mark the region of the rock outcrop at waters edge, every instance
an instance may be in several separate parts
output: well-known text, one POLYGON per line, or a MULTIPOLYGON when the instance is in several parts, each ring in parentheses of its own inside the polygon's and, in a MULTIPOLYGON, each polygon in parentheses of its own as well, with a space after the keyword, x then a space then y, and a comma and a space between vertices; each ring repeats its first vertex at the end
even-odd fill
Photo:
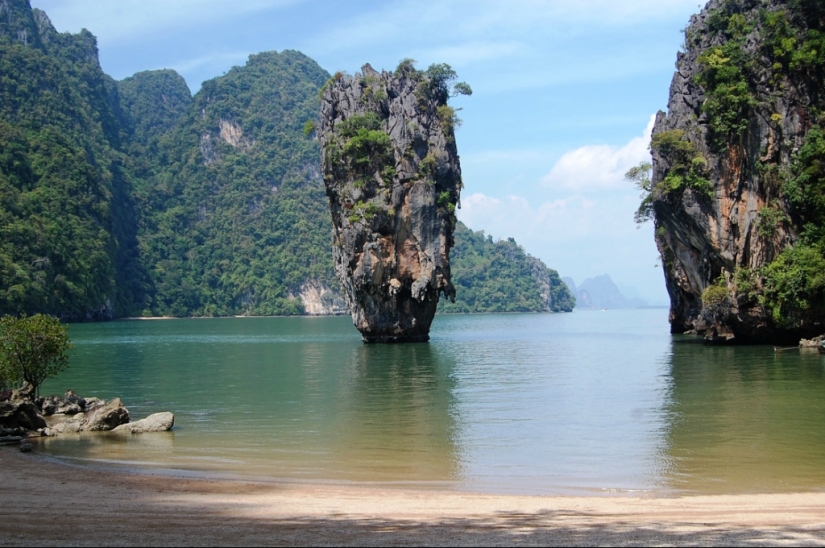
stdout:
POLYGON ((322 92, 321 118, 316 132, 321 143, 324 180, 333 222, 333 250, 335 269, 348 302, 353 320, 366 342, 426 342, 441 292, 454 301, 455 291, 450 279, 450 254, 456 222, 455 213, 462 182, 454 135, 455 111, 447 105, 449 77, 442 79, 403 63, 395 73, 377 72, 369 64, 353 76, 336 73, 322 92))
POLYGON ((639 211, 643 216, 653 216, 671 304, 670 322, 674 333, 696 330, 712 341, 796 343, 800 338, 821 334, 825 328, 825 202, 822 198, 825 187, 825 85, 825 4, 818 0, 712 0, 700 14, 693 17, 685 33, 685 51, 677 56, 677 71, 672 80, 667 114, 659 112, 652 136, 653 169, 651 191, 639 211))
POLYGON ((174 415, 169 412, 156 413, 136 422, 130 422, 130 414, 119 398, 106 401, 95 398, 82 398, 69 389, 64 396, 48 396, 41 398, 34 398, 34 389, 28 385, 18 390, 0 392, 0 444, 7 442, 20 442, 24 437, 53 436, 59 434, 83 432, 104 432, 133 433, 158 432, 171 430, 174 425, 174 415), (43 417, 49 417, 48 421, 43 417))

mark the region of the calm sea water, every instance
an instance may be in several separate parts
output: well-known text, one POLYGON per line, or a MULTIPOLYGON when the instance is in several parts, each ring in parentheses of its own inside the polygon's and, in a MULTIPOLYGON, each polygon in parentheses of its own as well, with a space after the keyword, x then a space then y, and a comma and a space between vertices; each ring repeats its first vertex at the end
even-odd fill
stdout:
POLYGON ((41 451, 76 463, 287 481, 357 482, 512 493, 548 494, 654 492, 661 493, 730 493, 817 490, 825 488, 825 360, 817 353, 794 351, 777 354, 768 346, 722 348, 706 346, 695 338, 669 335, 666 310, 611 310, 539 315, 439 315, 434 322, 430 344, 364 345, 349 318, 250 318, 137 321, 71 325, 70 334, 75 344, 70 369, 45 384, 42 393, 61 393, 67 389, 104 398, 121 397, 135 419, 166 409, 177 414, 174 432, 128 436, 105 434, 66 435, 38 442, 41 451))

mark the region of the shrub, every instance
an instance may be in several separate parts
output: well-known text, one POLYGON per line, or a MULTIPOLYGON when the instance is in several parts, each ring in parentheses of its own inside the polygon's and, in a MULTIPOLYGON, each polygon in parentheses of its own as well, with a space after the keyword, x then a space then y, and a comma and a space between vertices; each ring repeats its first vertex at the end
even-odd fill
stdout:
POLYGON ((771 263, 763 268, 764 286, 763 304, 770 313, 776 323, 785 326, 795 326, 810 311, 824 308, 823 295, 825 291, 825 259, 820 248, 812 245, 799 244, 787 248, 771 263))
POLYGON ((369 166, 375 166, 384 164, 393 160, 392 151, 392 143, 390 137, 382 131, 378 130, 373 130, 359 129, 355 135, 344 145, 344 152, 353 165, 357 167, 365 168, 369 166))
POLYGON ((68 350, 73 347, 69 340, 66 327, 55 317, 39 314, 29 317, 23 316, 19 319, 11 316, 0 317, 0 378, 8 385, 18 384, 23 381, 31 384, 36 393, 42 383, 49 378, 68 368, 68 350))
POLYGON ((757 231, 759 235, 765 238, 771 238, 775 233, 778 228, 789 220, 786 214, 774 204, 759 209, 759 220, 757 224, 757 231))
POLYGON ((743 267, 737 267, 734 274, 734 280, 737 294, 743 296, 749 300, 753 299, 757 296, 758 290, 755 273, 751 269, 743 267))
POLYGON ((733 137, 741 134, 747 127, 750 108, 756 104, 744 74, 745 55, 740 44, 736 41, 731 41, 722 46, 711 48, 698 57, 698 61, 701 67, 700 73, 695 77, 695 81, 704 88, 706 97, 701 109, 708 117, 710 143, 718 149, 723 148, 733 137))
POLYGON ((309 121, 306 121, 303 127, 303 134, 308 137, 315 131, 315 122, 311 120, 307 120, 309 121))
POLYGON ((453 202, 451 194, 449 191, 444 191, 439 194, 436 201, 438 206, 446 210, 450 213, 454 213, 455 209, 455 205, 453 202))
POLYGON ((350 138, 356 135, 360 129, 373 131, 374 130, 380 130, 382 125, 382 121, 376 113, 372 112, 368 112, 364 114, 354 115, 340 123, 337 129, 339 134, 345 138, 350 138))
POLYGON ((460 126, 462 122, 460 118, 458 117, 456 109, 446 104, 437 107, 437 116, 444 134, 448 136, 452 134, 455 128, 460 126))
POLYGON ((794 212, 804 222, 809 222, 821 226, 825 220, 822 215, 825 210, 825 133, 821 127, 815 126, 806 134, 805 142, 796 154, 792 163, 795 176, 787 179, 782 188, 783 192, 790 202, 794 212))
POLYGON ((662 156, 669 165, 667 172, 663 180, 657 187, 664 192, 675 192, 690 188, 709 198, 713 198, 713 185, 707 177, 707 160, 697 150, 695 144, 685 138, 685 132, 681 130, 672 130, 657 133, 652 136, 650 148, 662 156))
POLYGON ((429 152, 426 157, 422 159, 419 165, 419 174, 425 177, 434 173, 437 166, 437 162, 434 156, 429 152))
POLYGON ((414 76, 418 74, 416 67, 415 69, 416 60, 409 58, 405 58, 400 61, 395 71, 395 75, 398 79, 402 76, 414 76))
POLYGON ((723 304, 728 300, 728 291, 726 287, 714 284, 707 287, 702 294, 702 301, 704 306, 715 306, 723 304))

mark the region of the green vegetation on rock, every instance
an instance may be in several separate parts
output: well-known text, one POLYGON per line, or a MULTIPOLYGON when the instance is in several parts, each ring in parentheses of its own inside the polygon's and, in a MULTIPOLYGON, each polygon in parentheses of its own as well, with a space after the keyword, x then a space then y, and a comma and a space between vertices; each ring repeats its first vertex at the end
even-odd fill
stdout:
POLYGON ((686 138, 684 130, 672 130, 653 134, 651 141, 650 148, 668 160, 669 166, 668 172, 654 190, 658 189, 664 193, 676 193, 688 188, 695 190, 701 195, 709 198, 713 198, 713 185, 707 178, 707 161, 694 144, 686 138))
POLYGON ((260 315, 303 314, 303 304, 297 296, 306 280, 318 280, 329 285, 334 284, 329 246, 330 224, 318 167, 318 144, 304 136, 305 121, 315 116, 318 108, 317 92, 329 75, 313 61, 297 51, 252 55, 245 66, 233 68, 224 76, 205 82, 178 124, 159 140, 160 153, 153 175, 138 194, 143 218, 140 235, 142 255, 150 275, 152 290, 142 309, 143 315, 202 316, 241 314, 260 315))
POLYGON ((114 82, 102 72, 98 64, 95 38, 85 31, 77 35, 56 33, 43 12, 32 12, 24 2, 12 2, 0 32, 0 135, 0 312, 17 314, 52 313, 67 319, 103 319, 128 313, 135 293, 140 291, 140 275, 129 259, 136 254, 134 232, 120 201, 132 193, 132 160, 122 152, 123 133, 113 104, 114 82), (25 35, 15 32, 11 37, 2 30, 24 26, 25 35), (36 14, 41 29, 33 23, 36 14))
POLYGON ((474 232, 459 222, 454 234, 456 244, 452 252, 452 279, 456 289, 456 303, 450 303, 445 300, 440 303, 439 308, 442 312, 465 313, 506 312, 571 312, 575 304, 575 299, 556 271, 548 268, 542 262, 526 253, 512 238, 494 242, 491 236, 485 236, 483 231, 474 232))
POLYGON ((729 333, 743 341, 789 340, 821 333, 825 326, 825 115, 825 4, 819 0, 719 0, 710 3, 686 28, 684 51, 678 56, 667 116, 659 115, 651 144, 654 160, 652 180, 636 218, 642 220, 653 217, 657 225, 656 240, 662 255, 672 305, 671 318, 674 331, 707 329, 708 338, 727 339, 729 333), (690 188, 698 190, 709 199, 698 203, 672 191, 690 188), (724 274, 729 279, 725 286, 701 282, 724 274), (721 310, 718 300, 725 291, 730 306, 721 310))

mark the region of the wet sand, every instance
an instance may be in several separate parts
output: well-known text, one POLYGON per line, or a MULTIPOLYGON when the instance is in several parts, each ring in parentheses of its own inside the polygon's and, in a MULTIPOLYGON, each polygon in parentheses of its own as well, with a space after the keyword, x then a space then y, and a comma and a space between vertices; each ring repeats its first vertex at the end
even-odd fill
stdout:
POLYGON ((670 498, 556 497, 490 495, 447 491, 404 490, 332 485, 257 483, 130 474, 65 465, 36 454, 22 454, 14 447, 1 447, 0 452, 0 545, 272 545, 745 545, 825 545, 825 493, 705 496, 670 498))

